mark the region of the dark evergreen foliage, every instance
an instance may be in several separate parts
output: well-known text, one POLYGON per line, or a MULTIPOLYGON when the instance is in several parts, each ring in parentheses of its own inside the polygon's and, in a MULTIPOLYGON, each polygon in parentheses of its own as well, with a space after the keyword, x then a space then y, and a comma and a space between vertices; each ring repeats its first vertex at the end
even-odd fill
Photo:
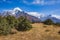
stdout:
POLYGON ((51 25, 55 23, 50 19, 48 19, 43 22, 43 23, 47 25, 51 25))

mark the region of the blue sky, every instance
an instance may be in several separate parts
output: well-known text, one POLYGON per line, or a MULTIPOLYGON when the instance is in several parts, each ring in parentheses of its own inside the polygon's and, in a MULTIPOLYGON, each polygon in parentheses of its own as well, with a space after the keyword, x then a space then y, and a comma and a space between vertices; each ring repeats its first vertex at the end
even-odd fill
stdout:
POLYGON ((47 14, 47 15, 51 14, 55 14, 60 15, 60 0, 0 0, 0 10, 4 10, 9 9, 7 10, 12 9, 14 9, 12 8, 18 7, 27 12, 34 12, 43 14, 47 14))

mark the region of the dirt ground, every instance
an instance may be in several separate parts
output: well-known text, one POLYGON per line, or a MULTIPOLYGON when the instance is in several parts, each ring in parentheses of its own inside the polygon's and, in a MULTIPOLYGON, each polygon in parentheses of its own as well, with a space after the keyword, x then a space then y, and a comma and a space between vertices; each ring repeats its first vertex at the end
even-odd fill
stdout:
POLYGON ((0 36, 0 40, 60 40, 60 34, 59 30, 60 32, 60 27, 51 25, 45 25, 41 23, 36 23, 31 25, 34 27, 29 31, 23 32, 18 32, 15 34, 13 34, 5 36, 0 36))

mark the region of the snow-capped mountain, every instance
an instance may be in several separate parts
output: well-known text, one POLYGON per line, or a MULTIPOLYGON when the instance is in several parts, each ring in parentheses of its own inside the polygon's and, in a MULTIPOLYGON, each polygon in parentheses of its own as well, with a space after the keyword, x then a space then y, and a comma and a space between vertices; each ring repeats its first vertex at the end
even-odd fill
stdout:
POLYGON ((60 22, 60 16, 58 15, 53 14, 47 15, 41 13, 35 12, 28 12, 28 14, 39 18, 41 21, 45 21, 46 19, 50 19, 54 22, 57 23, 55 22, 60 22))
POLYGON ((45 16, 44 14, 37 12, 27 12, 28 14, 36 17, 41 18, 45 16))
POLYGON ((22 10, 18 7, 15 8, 11 10, 2 10, 4 11, 0 14, 3 16, 11 15, 15 16, 18 11, 22 12, 22 10))
POLYGON ((40 19, 43 21, 45 21, 47 19, 51 19, 54 23, 59 22, 60 24, 60 16, 59 15, 55 15, 54 14, 46 16, 40 19))
POLYGON ((40 22, 40 19, 34 16, 30 15, 19 8, 18 7, 11 10, 4 10, 1 14, 0 12, 1 16, 9 16, 7 15, 15 16, 17 18, 21 16, 25 17, 29 20, 33 22, 40 22))
POLYGON ((15 8, 11 10, 4 10, 4 11, 0 13, 1 16, 6 16, 10 15, 14 16, 18 18, 18 17, 23 16, 27 18, 28 20, 36 22, 40 22, 46 20, 46 19, 50 19, 54 22, 60 22, 60 16, 52 14, 53 15, 47 15, 41 14, 37 12, 25 12, 18 7, 15 8))
POLYGON ((57 23, 55 22, 59 22, 60 24, 60 16, 58 15, 50 15, 50 19, 54 22, 57 23))

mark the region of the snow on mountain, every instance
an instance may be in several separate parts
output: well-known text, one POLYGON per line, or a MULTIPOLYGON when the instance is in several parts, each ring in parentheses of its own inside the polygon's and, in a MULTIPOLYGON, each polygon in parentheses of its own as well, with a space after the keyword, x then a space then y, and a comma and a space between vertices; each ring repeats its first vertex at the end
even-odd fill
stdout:
POLYGON ((24 16, 27 15, 27 17, 31 17, 31 21, 33 19, 37 19, 43 21, 47 19, 50 19, 54 21, 55 22, 60 22, 60 16, 58 15, 53 14, 49 15, 47 15, 37 12, 25 12, 21 9, 18 7, 15 8, 11 10, 4 10, 4 11, 0 13, 0 15, 7 16, 8 15, 12 15, 18 17, 22 15, 24 16))
POLYGON ((14 15, 12 13, 14 12, 11 10, 3 10, 1 14, 3 16, 5 16, 9 14, 10 15, 14 15))
POLYGON ((53 15, 55 14, 51 15, 51 17, 56 17, 54 18, 60 19, 60 16, 58 15, 53 15))
POLYGON ((43 21, 47 20, 45 19, 50 19, 54 22, 57 23, 55 22, 60 22, 60 16, 58 15, 51 14, 51 15, 46 16, 40 19, 43 21))
POLYGON ((9 14, 10 15, 14 15, 15 16, 18 11, 22 12, 22 10, 18 7, 15 8, 10 10, 2 10, 4 11, 0 14, 5 16, 9 14))
POLYGON ((60 24, 60 16, 58 15, 56 15, 52 14, 50 18, 52 21, 56 23, 57 22, 59 22, 60 24))
POLYGON ((52 15, 48 15, 47 18, 53 18, 60 19, 60 16, 59 15, 51 14, 52 15))
POLYGON ((14 11, 18 10, 21 11, 23 10, 18 7, 17 7, 12 10, 14 11))
POLYGON ((60 22, 60 16, 58 15, 53 14, 47 15, 41 14, 43 13, 33 12, 27 12, 28 14, 34 16, 38 18, 42 21, 45 21, 47 19, 51 19, 53 22, 57 23, 55 22, 60 22))
POLYGON ((36 17, 40 18, 44 17, 44 14, 36 12, 27 12, 28 14, 36 17))
POLYGON ((33 22, 40 22, 41 21, 38 17, 34 16, 31 15, 26 12, 25 12, 19 8, 17 7, 11 10, 4 10, 2 14, 2 16, 6 16, 11 15, 16 17, 17 18, 21 16, 25 17, 29 20, 33 22))
POLYGON ((13 9, 13 13, 11 14, 14 14, 18 12, 18 11, 22 12, 23 10, 18 7, 17 7, 13 9))
POLYGON ((60 20, 60 16, 58 15, 53 14, 47 15, 41 13, 35 12, 27 12, 28 14, 39 18, 43 21, 49 18, 55 18, 60 20))

